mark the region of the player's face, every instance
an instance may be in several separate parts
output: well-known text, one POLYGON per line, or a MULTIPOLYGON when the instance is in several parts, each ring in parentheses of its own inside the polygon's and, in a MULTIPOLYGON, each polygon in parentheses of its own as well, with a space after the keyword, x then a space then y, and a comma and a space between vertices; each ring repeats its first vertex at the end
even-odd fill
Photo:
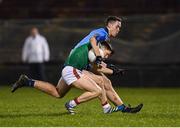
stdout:
POLYGON ((109 36, 116 37, 120 31, 121 26, 121 22, 120 21, 116 21, 110 24, 110 33, 111 35, 109 36))
POLYGON ((104 58, 106 58, 107 59, 111 54, 112 53, 111 50, 105 48, 103 51, 104 53, 104 58))

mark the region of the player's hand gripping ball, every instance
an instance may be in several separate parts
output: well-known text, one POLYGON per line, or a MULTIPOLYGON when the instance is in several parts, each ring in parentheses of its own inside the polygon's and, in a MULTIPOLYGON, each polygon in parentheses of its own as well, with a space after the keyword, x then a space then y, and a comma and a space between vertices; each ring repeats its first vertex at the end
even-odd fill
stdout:
MULTIPOLYGON (((96 56, 92 48, 88 53, 88 57, 90 62, 94 62, 96 60, 96 56)), ((102 49, 99 49, 101 57, 104 58, 104 53, 102 49)))

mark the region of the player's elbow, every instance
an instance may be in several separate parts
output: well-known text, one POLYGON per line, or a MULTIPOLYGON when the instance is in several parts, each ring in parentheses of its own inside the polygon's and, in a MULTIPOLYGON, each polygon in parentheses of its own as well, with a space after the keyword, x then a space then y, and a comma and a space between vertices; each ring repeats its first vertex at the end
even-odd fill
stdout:
POLYGON ((93 45, 96 44, 97 41, 95 37, 91 37, 90 39, 90 43, 93 45))
POLYGON ((92 41, 96 40, 96 39, 93 35, 90 39, 90 41, 92 41))

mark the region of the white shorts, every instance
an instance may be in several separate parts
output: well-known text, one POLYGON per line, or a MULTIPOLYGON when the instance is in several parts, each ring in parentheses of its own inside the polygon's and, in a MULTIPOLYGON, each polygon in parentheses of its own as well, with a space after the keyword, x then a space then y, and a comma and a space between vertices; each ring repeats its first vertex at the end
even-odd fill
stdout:
POLYGON ((65 66, 62 71, 62 77, 64 81, 65 81, 67 85, 69 85, 76 81, 77 80, 83 76, 81 75, 83 75, 81 71, 71 66, 65 66))

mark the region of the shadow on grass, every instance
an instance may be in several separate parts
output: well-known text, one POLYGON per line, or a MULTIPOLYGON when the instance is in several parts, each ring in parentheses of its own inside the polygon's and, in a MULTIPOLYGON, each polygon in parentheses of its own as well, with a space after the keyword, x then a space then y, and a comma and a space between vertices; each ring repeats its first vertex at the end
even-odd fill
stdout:
POLYGON ((41 113, 37 114, 33 113, 21 114, 8 114, 0 115, 0 118, 12 118, 27 117, 31 117, 38 116, 36 117, 40 116, 39 117, 43 116, 50 117, 57 117, 66 115, 70 115, 69 114, 68 112, 65 112, 61 113, 41 113))

